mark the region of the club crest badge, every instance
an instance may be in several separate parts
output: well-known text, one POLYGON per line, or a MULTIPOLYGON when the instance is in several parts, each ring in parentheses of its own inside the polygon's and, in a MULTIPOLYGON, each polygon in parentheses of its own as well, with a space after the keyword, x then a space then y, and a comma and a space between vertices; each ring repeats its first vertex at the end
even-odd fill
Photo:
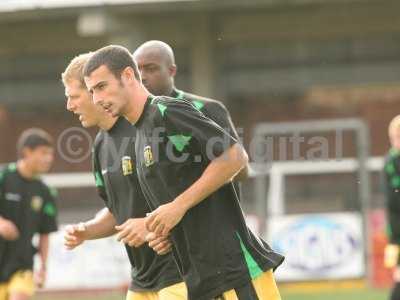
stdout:
POLYGON ((33 211, 38 212, 41 210, 43 203, 43 199, 39 196, 33 196, 31 200, 31 207, 33 211))
POLYGON ((154 159, 151 147, 150 146, 146 146, 144 149, 144 160, 146 167, 148 167, 154 164, 154 159))
POLYGON ((123 174, 125 176, 129 175, 133 173, 133 166, 132 161, 130 156, 123 156, 121 161, 123 174))

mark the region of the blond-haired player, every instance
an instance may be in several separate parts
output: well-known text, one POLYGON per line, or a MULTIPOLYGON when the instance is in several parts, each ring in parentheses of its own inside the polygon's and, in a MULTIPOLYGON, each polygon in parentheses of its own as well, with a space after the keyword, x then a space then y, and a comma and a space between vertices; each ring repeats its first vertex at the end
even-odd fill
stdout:
POLYGON ((145 242, 149 233, 146 228, 145 223, 146 214, 150 212, 139 185, 135 168, 135 157, 131 155, 134 142, 130 137, 136 130, 124 117, 115 118, 109 115, 100 107, 94 104, 91 95, 86 88, 83 78, 83 67, 92 54, 83 54, 73 59, 62 75, 67 101, 67 109, 77 115, 84 128, 96 126, 100 129, 95 141, 93 149, 93 170, 99 194, 104 201, 106 208, 95 218, 87 222, 69 226, 65 235, 65 245, 71 250, 86 240, 102 238, 117 233, 117 239, 125 243, 126 249, 132 269, 131 278, 127 300, 183 300, 187 299, 186 287, 181 278, 171 254, 169 253, 170 243, 165 237, 152 242, 158 244, 155 253, 145 242))

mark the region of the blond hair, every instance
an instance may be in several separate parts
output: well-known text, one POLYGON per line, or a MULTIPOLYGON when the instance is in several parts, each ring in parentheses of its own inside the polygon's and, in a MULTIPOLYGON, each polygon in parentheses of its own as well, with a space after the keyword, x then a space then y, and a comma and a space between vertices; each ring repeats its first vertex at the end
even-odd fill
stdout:
POLYGON ((72 80, 77 80, 81 83, 82 87, 85 87, 84 76, 84 69, 86 62, 90 59, 94 52, 90 52, 88 53, 81 54, 72 59, 71 61, 65 70, 61 75, 62 81, 64 85, 65 85, 72 80))
POLYGON ((389 136, 396 133, 400 131, 400 115, 397 115, 397 116, 393 118, 389 125, 388 130, 389 136))

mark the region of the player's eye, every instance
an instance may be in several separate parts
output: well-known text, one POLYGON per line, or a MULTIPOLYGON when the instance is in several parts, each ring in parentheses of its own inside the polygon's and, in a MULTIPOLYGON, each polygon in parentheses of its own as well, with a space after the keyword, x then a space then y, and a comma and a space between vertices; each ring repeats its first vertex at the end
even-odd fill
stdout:
POLYGON ((157 66, 148 66, 147 68, 146 66, 146 71, 149 72, 154 72, 158 70, 157 66))
POLYGON ((101 91, 105 89, 104 88, 106 87, 106 84, 101 84, 96 88, 101 91))
POLYGON ((101 91, 101 85, 97 85, 99 86, 96 86, 91 90, 93 95, 94 91, 95 92, 101 91))

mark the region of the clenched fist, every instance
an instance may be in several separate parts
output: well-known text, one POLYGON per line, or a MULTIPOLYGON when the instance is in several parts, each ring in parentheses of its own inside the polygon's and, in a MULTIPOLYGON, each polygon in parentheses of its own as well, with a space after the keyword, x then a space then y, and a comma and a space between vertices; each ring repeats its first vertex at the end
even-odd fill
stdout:
POLYGON ((163 236, 159 236, 154 233, 150 232, 146 237, 149 247, 153 249, 158 255, 164 255, 170 252, 172 247, 172 244, 168 237, 163 236))
POLYGON ((146 228, 146 218, 130 218, 122 224, 118 226, 115 226, 115 228, 118 232, 117 237, 118 241, 122 241, 123 243, 127 244, 131 247, 139 247, 146 242, 146 237, 149 232, 146 228))
POLYGON ((75 248, 81 244, 87 239, 85 234, 86 232, 86 227, 83 222, 78 224, 76 224, 68 225, 65 230, 64 239, 64 243, 65 247, 69 250, 71 250, 75 248))
POLYGON ((0 236, 4 238, 6 240, 13 241, 19 238, 19 231, 16 225, 11 221, 7 219, 3 218, 0 217, 0 236))

